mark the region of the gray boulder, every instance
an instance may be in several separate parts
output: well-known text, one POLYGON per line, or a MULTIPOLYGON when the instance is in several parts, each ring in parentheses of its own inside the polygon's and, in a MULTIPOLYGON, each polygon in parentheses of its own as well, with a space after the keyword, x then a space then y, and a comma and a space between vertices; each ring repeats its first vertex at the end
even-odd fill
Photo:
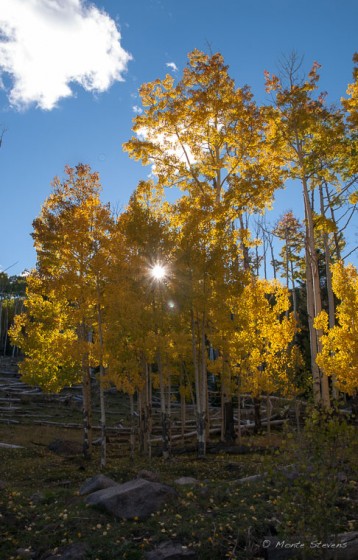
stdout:
POLYGON ((92 506, 96 506, 119 518, 130 519, 136 518, 141 519, 145 519, 153 513, 161 508, 164 503, 177 495, 174 489, 166 485, 138 478, 134 480, 102 490, 90 494, 86 499, 86 504, 92 506))
POLYGON ((104 475, 100 474, 88 479, 87 479, 81 487, 79 491, 80 495, 84 495, 93 493, 100 490, 119 485, 115 481, 104 475))
POLYGON ((174 481, 175 484, 183 486, 188 485, 194 485, 198 484, 198 480, 193 477, 180 477, 174 481))
POLYGON ((160 480, 159 475, 156 473, 152 471, 144 469, 143 469, 139 471, 137 475, 137 478, 140 478, 145 479, 152 482, 159 482, 160 480))
POLYGON ((36 553, 30 549, 26 548, 20 548, 16 550, 16 553, 18 557, 24 560, 30 559, 34 557, 36 553))
POLYGON ((180 560, 184 558, 190 558, 193 560, 197 557, 195 551, 191 550, 184 546, 179 543, 174 543, 171 541, 166 541, 161 543, 152 551, 145 553, 145 560, 180 560))
POLYGON ((86 543, 78 542, 60 548, 56 553, 47 553, 41 557, 41 560, 85 560, 86 556, 89 551, 89 547, 86 543))

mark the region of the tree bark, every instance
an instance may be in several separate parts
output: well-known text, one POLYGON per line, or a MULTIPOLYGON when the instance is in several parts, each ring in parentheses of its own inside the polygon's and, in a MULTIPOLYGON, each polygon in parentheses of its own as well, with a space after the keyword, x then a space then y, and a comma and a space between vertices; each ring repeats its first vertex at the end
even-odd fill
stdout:
POLYGON ((101 437, 101 448, 100 467, 102 471, 106 466, 106 456, 107 452, 106 443, 106 421, 105 402, 104 385, 103 387, 104 381, 104 377, 105 371, 102 363, 101 365, 100 363, 99 384, 100 408, 100 415, 101 437))
POLYGON ((101 296, 99 286, 97 280, 97 313, 98 325, 99 351, 99 386, 100 408, 101 441, 101 449, 100 468, 104 469, 106 465, 106 455, 107 451, 106 444, 106 415, 105 406, 104 383, 105 367, 104 369, 103 360, 104 346, 102 318, 101 303, 101 296))
POLYGON ((261 401, 260 397, 254 397, 253 402, 254 400, 254 433, 256 434, 260 431, 262 426, 261 417, 261 401))
POLYGON ((322 333, 314 328, 313 324, 314 318, 322 311, 318 262, 315 243, 312 205, 309 199, 309 194, 306 177, 303 174, 302 181, 305 210, 306 232, 306 268, 307 290, 307 300, 309 320, 311 347, 312 369, 314 389, 314 395, 316 402, 325 408, 329 408, 330 404, 328 377, 320 371, 316 363, 316 355, 321 349, 321 343, 320 338, 322 333), (316 390, 319 384, 320 391, 316 390))
POLYGON ((169 439, 169 420, 166 405, 165 390, 164 373, 163 369, 162 356, 160 350, 158 350, 157 355, 157 360, 159 376, 160 392, 161 421, 162 433, 162 455, 164 459, 168 459, 170 454, 169 439))
POLYGON ((130 456, 131 460, 134 460, 135 446, 135 426, 134 405, 134 399, 133 394, 129 394, 130 402, 130 456))
POLYGON ((82 379, 83 409, 82 408, 83 415, 83 454, 86 459, 90 459, 92 451, 92 433, 91 404, 91 385, 90 372, 88 364, 85 358, 82 371, 83 376, 82 379))
POLYGON ((241 397, 241 393, 240 388, 238 388, 237 395, 238 404, 237 417, 237 438, 239 445, 241 442, 241 397))
POLYGON ((203 411, 202 392, 201 373, 198 361, 198 355, 196 331, 196 325, 193 308, 191 311, 191 328, 192 350, 194 369, 195 393, 195 404, 197 428, 197 440, 198 450, 197 448, 198 457, 204 457, 206 453, 205 423, 205 415, 203 411))
MULTIPOLYGON (((330 266, 331 262, 331 257, 329 245, 329 240, 328 233, 324 231, 323 236, 325 259, 326 281, 327 292, 328 302, 329 326, 330 329, 334 327, 335 323, 335 310, 334 297, 332 285, 332 275, 330 266)), ((319 188, 320 198, 320 205, 321 215, 325 218, 324 198, 323 193, 323 188, 321 184, 319 188)), ((332 376, 332 395, 334 399, 338 399, 338 392, 336 388, 336 380, 335 376, 332 376)))

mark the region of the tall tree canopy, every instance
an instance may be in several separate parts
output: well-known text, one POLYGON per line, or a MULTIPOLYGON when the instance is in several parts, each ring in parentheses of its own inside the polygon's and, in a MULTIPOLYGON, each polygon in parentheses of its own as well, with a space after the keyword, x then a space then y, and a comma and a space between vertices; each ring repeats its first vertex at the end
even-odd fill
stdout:
POLYGON ((236 88, 220 53, 209 56, 195 49, 188 57, 189 61, 178 84, 168 74, 164 80, 157 80, 143 85, 140 90, 144 113, 136 117, 133 130, 138 135, 123 145, 129 155, 145 164, 152 164, 154 174, 158 177, 158 187, 175 186, 186 192, 203 207, 212 209, 215 204, 222 202, 226 209, 263 208, 271 198, 274 191, 281 183, 280 160, 276 151, 272 150, 266 134, 268 125, 263 112, 255 103, 249 87, 236 88))

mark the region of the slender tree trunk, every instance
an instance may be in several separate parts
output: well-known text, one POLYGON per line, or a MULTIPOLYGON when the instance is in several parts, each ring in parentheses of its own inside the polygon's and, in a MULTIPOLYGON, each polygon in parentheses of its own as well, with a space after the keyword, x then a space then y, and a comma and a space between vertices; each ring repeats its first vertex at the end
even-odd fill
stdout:
POLYGON ((172 435, 171 414, 171 390, 172 392, 171 377, 170 372, 168 372, 167 391, 167 406, 166 410, 167 418, 168 442, 168 447, 169 451, 171 450, 172 440, 172 435))
POLYGON ((285 267, 286 283, 286 287, 288 291, 289 289, 289 245, 287 228, 285 228, 285 243, 286 243, 285 247, 286 257, 285 267))
POLYGON ((100 408, 100 414, 101 436, 101 449, 100 468, 103 469, 106 467, 106 455, 107 451, 106 444, 106 419, 105 406, 104 381, 104 377, 105 371, 102 363, 100 366, 99 383, 100 408))
POLYGON ((90 460, 92 451, 92 438, 91 405, 91 386, 90 371, 86 357, 83 361, 82 374, 82 378, 83 410, 83 453, 85 458, 90 460))
POLYGON ((201 376, 199 391, 200 389, 200 399, 202 407, 201 414, 200 430, 200 450, 200 456, 206 456, 206 436, 207 414, 207 404, 208 400, 207 396, 207 357, 206 338, 205 334, 206 328, 206 312, 204 311, 202 315, 201 330, 201 366, 200 370, 201 376), (202 429, 204 433, 201 433, 202 429))
POLYGON ((259 277, 260 271, 259 254, 258 250, 258 246, 256 244, 255 249, 256 271, 256 276, 259 277))
POLYGON ((100 408, 101 441, 101 449, 100 468, 104 469, 106 465, 106 455, 107 451, 106 444, 106 417, 105 404, 104 383, 105 369, 103 363, 104 346, 103 331, 103 326, 101 306, 100 302, 101 298, 98 283, 97 285, 97 296, 98 300, 97 307, 98 331, 99 345, 100 352, 99 361, 99 386, 100 408))
MULTIPOLYGON (((20 307, 18 313, 18 314, 22 314, 24 305, 24 299, 22 298, 20 298, 20 307)), ((13 347, 12 355, 13 359, 18 353, 18 348, 15 344, 13 347)), ((1 330, 1 301, 0 303, 0 332, 1 330)), ((1 337, 0 335, 0 339, 1 341, 1 337)), ((1 346, 1 342, 0 344, 1 346)))
POLYGON ((227 363, 226 357, 224 354, 223 359, 223 365, 221 389, 221 403, 222 415, 221 440, 223 441, 230 442, 234 441, 235 437, 234 420, 234 413, 232 400, 231 387, 231 373, 227 363))
POLYGON ((277 273, 276 260, 275 258, 273 244, 272 239, 268 241, 270 249, 271 259, 271 263, 273 270, 274 279, 278 278, 277 277, 277 273))
MULTIPOLYGON (((323 232, 323 236, 325 259, 326 281, 327 292, 328 302, 329 324, 330 329, 334 327, 335 323, 335 310, 334 297, 332 285, 332 275, 330 266, 331 264, 331 257, 329 245, 329 238, 327 232, 323 232)), ((320 198, 320 203, 321 215, 325 218, 325 210, 324 203, 323 188, 321 184, 319 188, 320 198)), ((336 380, 335 376, 332 376, 332 395, 334 399, 338 399, 338 392, 336 388, 336 380)))
POLYGON ((8 337, 9 321, 9 308, 7 304, 6 307, 5 312, 4 331, 4 348, 3 355, 6 356, 7 344, 8 337))
POLYGON ((313 322, 315 314, 314 305, 314 300, 312 282, 312 278, 311 267, 309 263, 308 250, 306 247, 305 260, 306 258, 306 288, 307 308, 309 331, 310 343, 311 365, 313 384, 313 395, 314 401, 317 405, 321 403, 321 388, 320 373, 316 363, 317 349, 317 345, 316 332, 313 327, 313 322))
MULTIPOLYGON (((17 314, 18 300, 18 298, 15 298, 14 303, 14 309, 13 322, 17 314)), ((11 349, 11 355, 13 359, 15 355, 16 346, 14 345, 13 347, 11 344, 12 351, 11 349)))
POLYGON ((262 426, 261 419, 261 398, 259 397, 254 397, 253 402, 254 400, 254 433, 256 434, 260 431, 262 426))
MULTIPOLYGON (((334 224, 337 224, 334 212, 333 205, 331 202, 331 199, 329 191, 327 184, 325 186, 327 200, 329 205, 331 216, 331 218, 334 224)), ((341 260, 341 254, 339 240, 337 230, 333 233, 334 238, 336 255, 337 260, 341 260)))
MULTIPOLYGON (((327 287, 328 302, 329 318, 329 324, 330 328, 333 328, 335 324, 335 311, 334 298, 332 286, 332 277, 330 265, 331 259, 329 244, 329 238, 327 232, 323 232, 323 237, 325 257, 325 264, 327 287)), ((320 203, 321 215, 325 218, 325 210, 324 205, 323 190, 322 186, 319 187, 320 197, 320 203)))
POLYGON ((305 208, 306 230, 306 261, 307 293, 307 301, 310 300, 309 316, 313 313, 310 323, 310 331, 312 362, 312 368, 314 388, 314 394, 315 400, 319 395, 320 399, 319 403, 328 409, 330 405, 329 388, 327 376, 320 371, 315 361, 317 353, 321 350, 321 343, 320 338, 322 334, 321 331, 317 331, 313 326, 313 320, 322 310, 320 288, 317 256, 315 244, 315 240, 312 207, 309 198, 309 193, 306 178, 304 175, 302 180, 305 208), (319 394, 315 386, 319 383, 320 389, 319 394))
POLYGON ((163 369, 162 356, 160 350, 158 350, 157 355, 157 360, 159 376, 160 392, 161 421, 162 433, 162 453, 164 459, 168 459, 170 451, 169 450, 169 421, 167 413, 166 405, 165 390, 164 373, 163 369))
POLYGON ((263 235, 263 259, 264 277, 266 281, 267 279, 267 247, 266 234, 265 234, 262 229, 263 235))
POLYGON ((180 387, 184 388, 180 392, 180 408, 181 430, 181 443, 184 448, 185 443, 185 439, 184 437, 185 433, 186 413, 186 400, 184 392, 185 383, 184 374, 183 367, 184 369, 184 365, 182 362, 181 366, 180 381, 180 387))
POLYGON ((272 403, 270 397, 270 395, 267 395, 266 402, 267 423, 267 433, 270 438, 271 435, 271 425, 272 407, 272 403))
POLYGON ((296 399, 295 402, 295 410, 296 422, 297 432, 299 435, 301 430, 300 427, 300 404, 296 399))
POLYGON ((239 445, 241 442, 241 398, 240 383, 240 379, 238 382, 237 398, 238 402, 237 417, 237 438, 239 445))
POLYGON ((130 456, 131 460, 134 460, 135 448, 135 424, 134 403, 134 397, 132 393, 129 395, 130 403, 130 456))
MULTIPOLYGON (((243 259, 244 267, 245 270, 249 270, 250 266, 249 255, 249 250, 247 246, 243 240, 243 235, 241 235, 241 247, 243 255, 243 259)), ((239 215, 240 228, 242 233, 248 229, 244 227, 244 223, 242 214, 239 215)))
POLYGON ((221 421, 221 425, 220 438, 221 442, 225 442, 225 429, 224 408, 224 395, 225 389, 224 385, 223 374, 222 375, 220 390, 220 403, 221 421))
MULTIPOLYGON (((206 415, 205 428, 206 426, 205 432, 205 436, 206 442, 209 440, 210 436, 211 421, 210 414, 210 410, 209 391, 208 384, 206 381, 206 390, 205 399, 206 415)), ((207 376, 207 371, 206 374, 207 376)))
POLYGON ((196 418, 197 424, 197 434, 198 454, 199 458, 205 456, 206 447, 205 438, 205 419, 203 411, 202 395, 202 391, 198 358, 196 331, 196 327, 193 308, 191 311, 191 328, 192 350, 194 369, 195 391, 196 418))
POLYGON ((292 294, 292 299, 294 316, 296 319, 298 318, 297 301, 296 287, 295 283, 294 274, 293 262, 291 259, 290 263, 291 273, 292 294))
POLYGON ((148 411, 148 365, 146 361, 143 356, 142 361, 142 369, 143 373, 144 385, 141 391, 138 391, 138 407, 137 407, 139 419, 139 450, 140 454, 148 455, 148 419, 147 415, 148 411))
MULTIPOLYGON (((92 405, 91 382, 90 369, 89 365, 88 352, 82 355, 82 384, 83 406, 82 410, 83 416, 83 454, 86 459, 90 459, 92 452, 92 405)), ((91 333, 89 333, 84 320, 83 321, 80 328, 80 336, 83 342, 89 343, 91 339, 91 333)))
POLYGON ((145 401, 144 393, 145 389, 141 389, 143 390, 138 390, 137 411, 139 420, 138 437, 138 449, 140 454, 142 455, 144 451, 144 441, 145 419, 145 412, 144 399, 145 401))
POLYGON ((152 422, 152 394, 151 371, 151 366, 146 362, 146 394, 147 408, 146 412, 147 428, 147 451, 149 460, 151 460, 152 452, 151 444, 152 422))

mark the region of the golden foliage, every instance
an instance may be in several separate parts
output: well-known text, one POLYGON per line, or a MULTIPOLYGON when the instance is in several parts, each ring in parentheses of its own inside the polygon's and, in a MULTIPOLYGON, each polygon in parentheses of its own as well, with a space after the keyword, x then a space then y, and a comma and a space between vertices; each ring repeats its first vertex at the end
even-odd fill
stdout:
POLYGON ((351 395, 357 391, 358 385, 358 273, 356 268, 351 265, 345 267, 342 263, 337 263, 332 266, 333 280, 333 289, 340 302, 337 307, 336 315, 338 323, 333 328, 329 329, 326 315, 322 313, 315 321, 315 328, 323 330, 325 334, 321 337, 322 350, 318 355, 316 360, 318 365, 326 375, 335 377, 338 390, 351 395))
POLYGON ((14 343, 25 352, 26 357, 21 367, 25 380, 51 391, 59 391, 63 386, 79 382, 84 367, 95 366, 103 359, 103 349, 98 339, 99 327, 98 322, 103 303, 104 280, 109 257, 109 234, 112 224, 108 206, 101 204, 99 196, 100 190, 99 175, 91 172, 89 166, 80 164, 75 168, 65 167, 66 179, 62 183, 58 177, 53 181, 53 191, 44 204, 38 218, 34 220, 34 238, 37 255, 37 268, 27 279, 27 292, 26 313, 17 318, 11 334, 14 343))

